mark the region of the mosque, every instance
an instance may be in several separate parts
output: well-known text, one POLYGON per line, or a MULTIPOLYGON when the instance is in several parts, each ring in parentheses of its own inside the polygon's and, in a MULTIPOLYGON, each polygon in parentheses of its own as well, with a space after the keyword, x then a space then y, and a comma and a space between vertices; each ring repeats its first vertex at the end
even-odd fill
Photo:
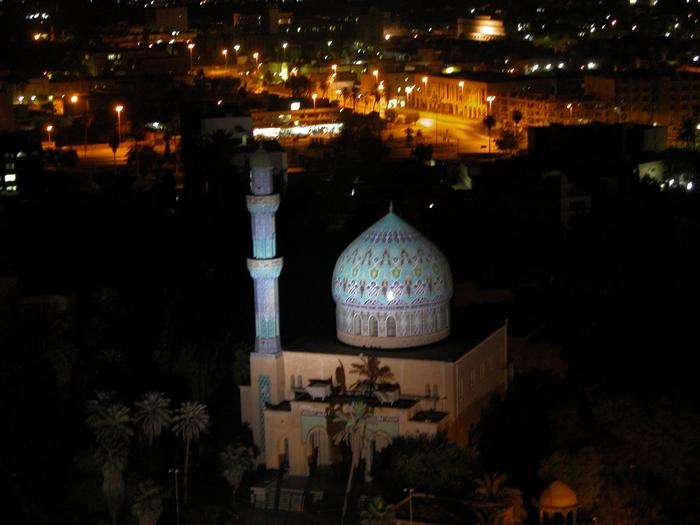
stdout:
POLYGON ((508 380, 507 325, 452 327, 450 307, 454 287, 449 263, 436 246, 391 210, 358 237, 340 255, 334 269, 331 292, 336 305, 336 341, 310 337, 282 349, 280 335, 278 279, 283 266, 283 258, 277 256, 275 215, 280 203, 280 195, 273 193, 273 161, 262 147, 249 158, 251 170, 251 194, 246 197, 252 225, 253 255, 246 263, 254 283, 256 340, 250 359, 251 385, 240 387, 242 418, 252 426, 254 438, 262 453, 260 460, 269 469, 284 468, 291 476, 309 476, 316 467, 342 462, 342 454, 332 439, 339 429, 333 416, 357 401, 365 403, 370 413, 369 432, 363 452, 368 473, 377 454, 399 436, 446 432, 449 438, 465 446, 469 441, 469 433, 493 395, 506 395, 508 380))

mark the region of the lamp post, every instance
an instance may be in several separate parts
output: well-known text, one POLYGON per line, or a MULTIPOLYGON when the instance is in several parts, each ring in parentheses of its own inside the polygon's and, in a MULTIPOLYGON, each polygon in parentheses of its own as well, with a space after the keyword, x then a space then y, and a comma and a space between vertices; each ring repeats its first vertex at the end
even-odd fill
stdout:
POLYGON ((193 43, 189 43, 187 47, 188 47, 189 51, 190 65, 190 70, 193 70, 193 50, 195 46, 195 44, 193 43))
POLYGON ((287 62, 286 61, 286 49, 288 45, 287 41, 282 43, 283 55, 283 61, 287 62))
POLYGON ((168 472, 174 474, 175 489, 176 511, 176 521, 177 525, 180 525, 179 503, 178 480, 178 475, 179 469, 170 469, 168 472))
POLYGON ((51 132, 53 128, 53 126, 52 125, 48 125, 46 128, 48 135, 48 141, 50 147, 51 141, 51 132))
POLYGON ((438 100, 437 95, 434 94, 432 98, 431 96, 430 102, 434 104, 435 116, 435 134, 436 140, 435 145, 437 149, 438 143, 438 100))
MULTIPOLYGON (((428 78, 429 77, 425 76, 423 78, 422 76, 422 81, 424 84, 425 89, 426 93, 425 92, 426 106, 428 103, 428 78)), ((414 101, 414 106, 415 104, 415 99, 414 101)))
POLYGON ((258 52, 257 52, 253 54, 253 56, 255 60, 256 70, 256 74, 260 73, 259 72, 258 60, 259 54, 258 52))
POLYGON ((408 107, 410 107, 410 100, 409 98, 414 86, 408 86, 405 88, 406 94, 406 102, 408 107))
POLYGON ((378 70, 374 70, 373 73, 373 74, 375 78, 375 85, 378 85, 378 70))
POLYGON ((416 488, 404 488, 404 492, 408 492, 409 494, 409 520, 411 525, 413 524, 412 500, 412 495, 415 489, 416 488))
POLYGON ((123 111, 123 107, 122 105, 118 105, 115 109, 116 110, 118 119, 117 122, 118 140, 120 144, 122 140, 121 137, 121 120, 120 116, 122 109, 123 111))
POLYGON ((316 104, 317 94, 315 93, 313 94, 312 95, 313 102, 314 108, 315 111, 316 109, 316 104))
POLYGON ((238 64, 239 53, 240 45, 237 44, 233 46, 236 53, 236 63, 238 64))
POLYGON ((487 101, 489 106, 489 115, 492 115, 492 105, 493 99, 494 101, 496 97, 493 95, 491 95, 487 97, 487 101))
POLYGON ((571 120, 573 120, 573 114, 572 116, 573 111, 573 107, 572 103, 568 103, 566 107, 568 108, 569 112, 570 121, 571 120))
POLYGON ((223 48, 222 53, 224 57, 225 63, 225 68, 227 71, 227 56, 228 50, 223 48))

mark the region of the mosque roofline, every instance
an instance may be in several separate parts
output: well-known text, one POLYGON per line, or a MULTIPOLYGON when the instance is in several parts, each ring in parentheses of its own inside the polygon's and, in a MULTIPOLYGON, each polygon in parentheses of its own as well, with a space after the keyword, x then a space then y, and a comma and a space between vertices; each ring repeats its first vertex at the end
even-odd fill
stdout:
POLYGON ((451 326, 451 334, 443 340, 423 346, 393 349, 379 348, 367 348, 350 346, 337 340, 335 330, 327 330, 314 332, 287 345, 283 345, 285 352, 302 352, 323 354, 364 356, 450 362, 455 362, 507 323, 501 320, 488 322, 475 322, 476 326, 464 326, 468 323, 456 323, 451 326))

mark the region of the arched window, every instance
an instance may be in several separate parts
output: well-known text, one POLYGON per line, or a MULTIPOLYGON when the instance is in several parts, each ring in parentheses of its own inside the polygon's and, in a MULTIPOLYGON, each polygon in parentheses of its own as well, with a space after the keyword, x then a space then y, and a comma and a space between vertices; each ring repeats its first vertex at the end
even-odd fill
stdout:
POLYGON ((290 377, 290 387, 293 391, 296 388, 295 377, 293 374, 290 377))
POLYGON ((426 397, 430 397, 431 395, 431 391, 430 384, 426 384, 425 389, 425 393, 426 397))
POLYGON ((361 335, 361 320, 359 315, 355 315, 354 320, 354 334, 359 335, 361 335))
POLYGON ((392 317, 388 317, 387 320, 387 337, 395 337, 396 335, 396 320, 392 317))
POLYGON ((438 398, 438 388, 437 384, 434 384, 433 387, 432 394, 434 398, 438 398))
POLYGON ((445 318, 444 313, 442 309, 438 309, 436 312, 436 326, 437 330, 441 330, 444 328, 445 322, 445 318))
POLYGON ((378 325, 377 318, 373 316, 369 318, 369 335, 372 336, 376 337, 378 334, 378 325))
POLYGON ((303 387, 302 377, 303 376, 299 375, 297 377, 297 388, 302 389, 303 387))

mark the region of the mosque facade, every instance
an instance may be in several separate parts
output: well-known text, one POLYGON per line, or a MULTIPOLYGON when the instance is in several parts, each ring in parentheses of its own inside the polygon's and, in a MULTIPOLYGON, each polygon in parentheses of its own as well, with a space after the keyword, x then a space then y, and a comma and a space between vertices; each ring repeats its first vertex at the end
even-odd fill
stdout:
POLYGON ((275 213, 280 202, 272 187, 272 162, 263 148, 251 156, 251 194, 247 198, 253 233, 253 256, 247 263, 254 285, 256 335, 255 350, 250 357, 251 385, 240 387, 242 419, 251 425, 255 441, 262 453, 260 460, 270 469, 284 468, 290 475, 309 476, 316 467, 342 462, 341 450, 333 439, 340 429, 334 415, 359 401, 365 404, 369 413, 364 453, 368 473, 377 454, 399 436, 447 432, 448 438, 467 446, 471 428, 494 395, 506 395, 508 380, 507 326, 504 322, 486 326, 460 327, 456 334, 451 325, 450 303, 454 289, 449 263, 437 247, 391 210, 352 242, 339 257, 334 270, 330 291, 336 304, 336 340, 310 337, 282 349, 279 330, 278 280, 284 263, 276 253, 275 213))

